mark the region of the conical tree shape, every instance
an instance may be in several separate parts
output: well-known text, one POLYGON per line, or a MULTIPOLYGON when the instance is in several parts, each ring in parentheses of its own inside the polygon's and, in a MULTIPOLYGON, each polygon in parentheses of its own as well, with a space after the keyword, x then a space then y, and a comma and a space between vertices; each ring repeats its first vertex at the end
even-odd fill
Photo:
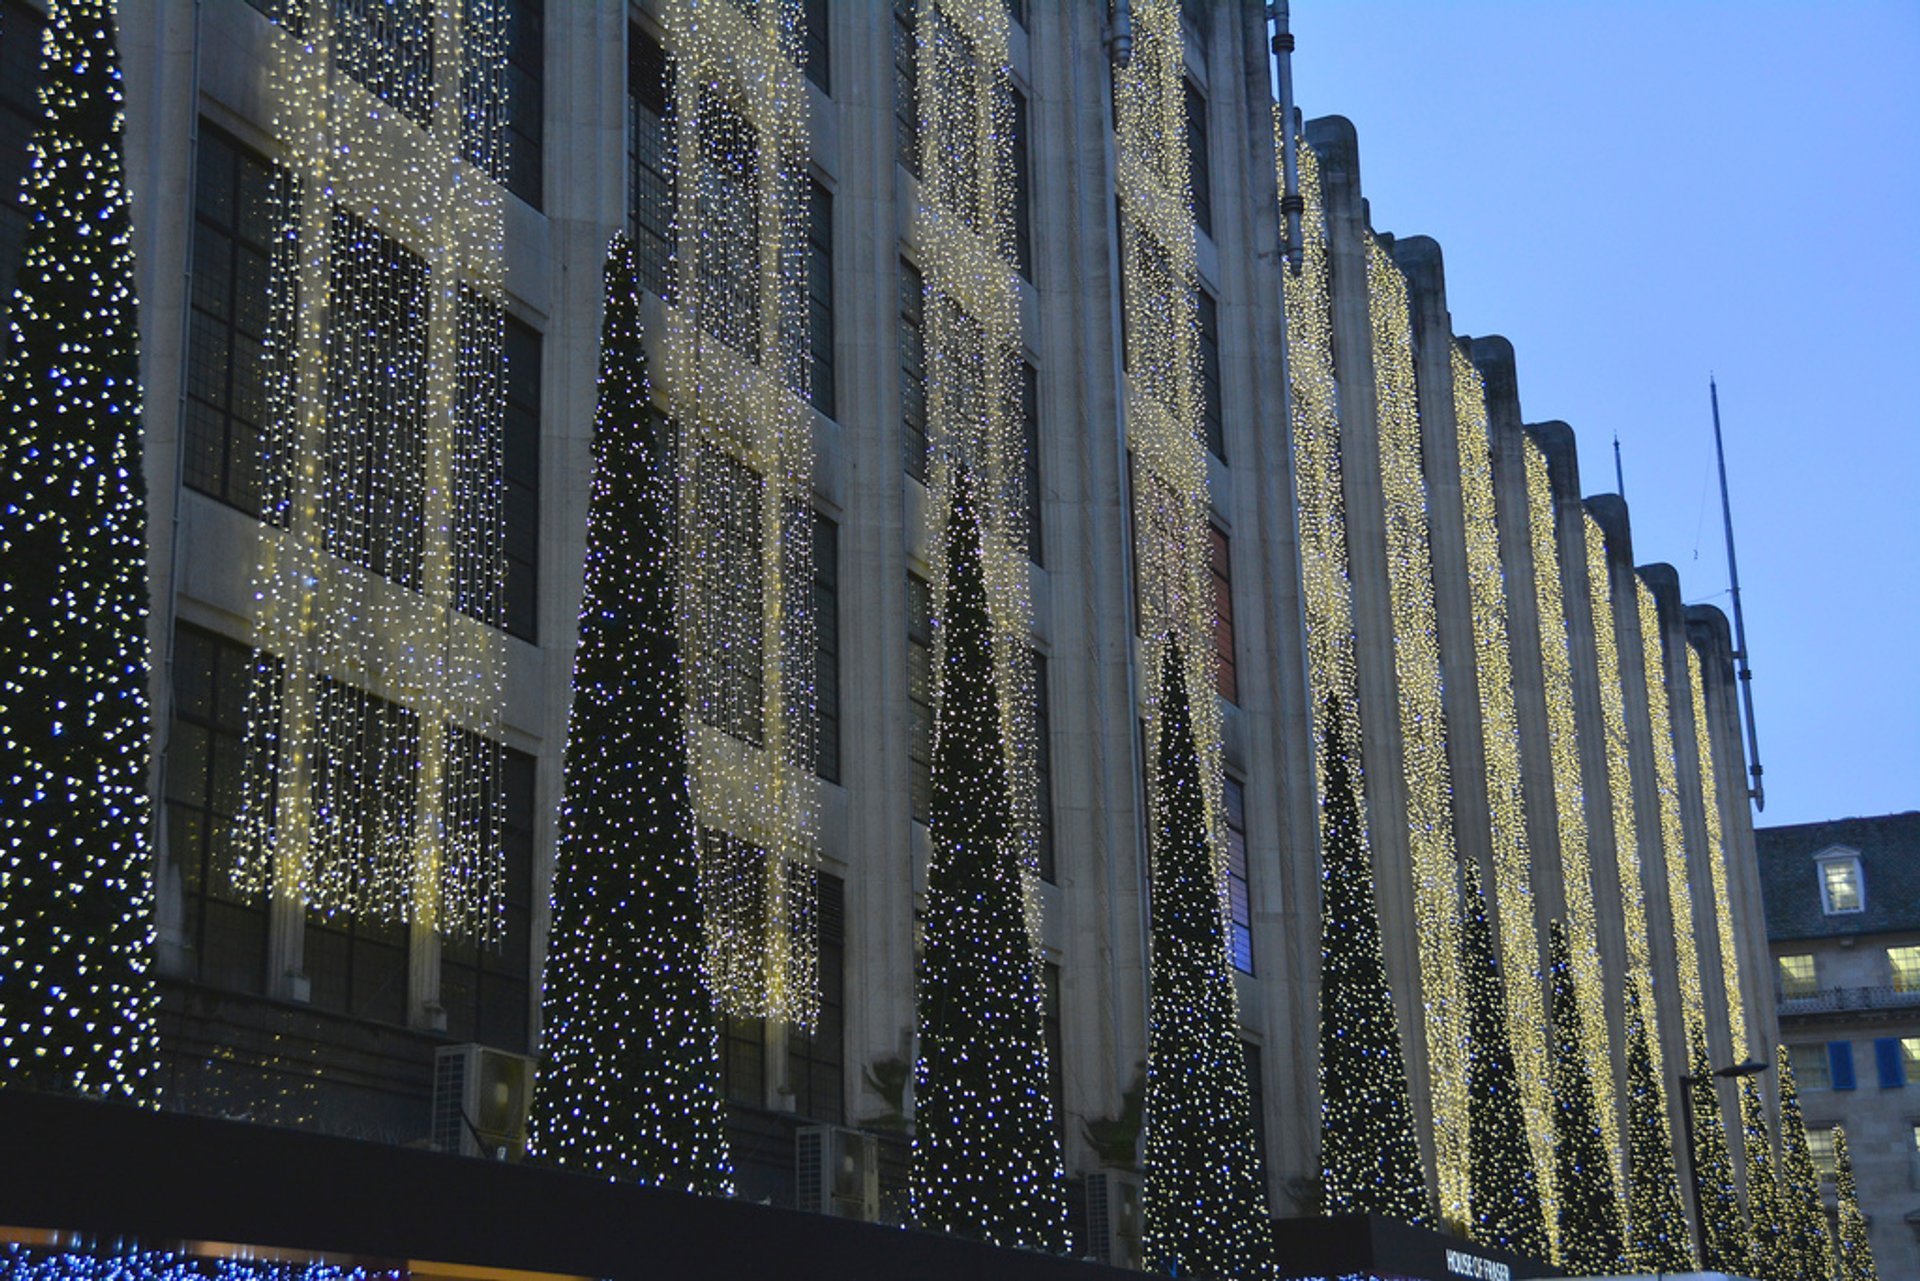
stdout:
MULTIPOLYGON (((1506 987, 1498 966, 1485 895, 1475 866, 1470 859, 1465 867, 1467 911, 1462 934, 1462 972, 1467 988, 1470 1045, 1468 1062, 1471 1235, 1475 1241, 1544 1260, 1549 1251, 1535 1168, 1516 1078, 1509 1027, 1506 987)), ((1529 921, 1508 928, 1530 928, 1529 921)))
POLYGON ((124 100, 112 5, 104 0, 54 0, 42 59, 41 118, 24 203, 31 221, 13 297, 0 362, 0 811, 0 1085, 152 1100, 158 1092, 151 957, 153 938, 146 497, 142 451, 137 317, 129 203, 123 163, 124 100))
POLYGON ((1415 1131, 1398 1023, 1386 974, 1371 860, 1358 801, 1359 769, 1341 705, 1328 698, 1319 725, 1323 740, 1322 851, 1323 932, 1319 1042, 1321 1102, 1321 1156, 1327 1213, 1373 1213, 1419 1225, 1432 1224, 1431 1205, 1415 1131))
POLYGON ((1629 1203, 1628 1209, 1629 1259, 1637 1272, 1687 1271, 1693 1267, 1688 1225, 1680 1192, 1663 1091, 1653 1066, 1648 1030, 1637 984, 1629 982, 1627 993, 1627 1104, 1629 1203))
POLYGON ((1151 836, 1151 997, 1145 1118, 1144 1251, 1148 1264, 1179 1276, 1228 1277, 1265 1275, 1272 1253, 1271 1225, 1258 1161, 1225 922, 1225 898, 1206 816, 1201 761, 1193 732, 1185 665, 1179 646, 1169 641, 1164 651, 1151 836))
POLYGON ((1741 1079, 1741 1111, 1747 1175, 1747 1191, 1751 1234, 1746 1274, 1760 1281, 1789 1281, 1783 1262, 1786 1239, 1782 1202, 1775 1171, 1772 1136, 1758 1082, 1751 1076, 1741 1079))
POLYGON ((935 679, 936 733, 932 760, 927 914, 918 988, 919 1057, 916 1066, 911 1192, 917 1223, 1003 1245, 1064 1251, 1067 1227, 1061 1146, 1051 1107, 1040 963, 1026 924, 1027 875, 1014 821, 977 518, 969 480, 961 475, 945 531, 947 580, 942 618, 943 664, 935 679))
POLYGON ((1697 1023, 1689 1026, 1689 1088, 1685 1105, 1692 1109, 1693 1150, 1690 1154, 1699 1200, 1698 1212, 1703 1229, 1702 1268, 1736 1274, 1746 1267, 1751 1253, 1750 1237, 1738 1194, 1721 1110, 1716 1078, 1712 1076, 1703 1032, 1697 1023))
POLYGON ((1778 1265, 1782 1274, 1794 1281, 1825 1281, 1831 1272, 1832 1256, 1819 1174, 1811 1156, 1788 1051, 1783 1045, 1777 1049, 1780 1096, 1781 1177, 1780 1184, 1784 1237, 1778 1265))
POLYGON ((1549 1003, 1552 1037, 1551 1083, 1554 1097, 1555 1179, 1559 1220, 1560 1267, 1571 1273, 1603 1274, 1621 1272, 1625 1259, 1624 1231, 1615 1175, 1597 1117, 1594 1091, 1582 1042, 1582 1020, 1572 979, 1569 943, 1565 926, 1556 920, 1549 927, 1551 982, 1549 1003))
POLYGON ((1858 1203, 1857 1190, 1844 1127, 1835 1127, 1836 1182, 1838 1217, 1838 1238, 1836 1244, 1837 1281, 1877 1281, 1877 1272, 1868 1236, 1868 1226, 1858 1203))
POLYGON ((640 325, 639 275, 632 245, 618 236, 609 257, 583 593, 564 769, 565 793, 557 854, 542 1008, 542 1053, 530 1129, 532 1150, 559 1165, 677 1189, 713 1193, 730 1192, 731 1173, 724 1128, 715 1005, 702 971, 702 928, 697 886, 697 836, 689 792, 680 659, 675 621, 674 462, 671 440, 651 427, 640 325))

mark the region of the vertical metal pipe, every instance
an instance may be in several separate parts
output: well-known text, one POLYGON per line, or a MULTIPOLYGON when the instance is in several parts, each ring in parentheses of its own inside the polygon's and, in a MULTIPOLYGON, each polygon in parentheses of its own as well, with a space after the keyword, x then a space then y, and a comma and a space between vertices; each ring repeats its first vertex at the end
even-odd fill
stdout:
POLYGON ((1285 256, 1292 274, 1299 275, 1302 269, 1302 222, 1304 203, 1299 188, 1298 163, 1298 140, 1300 129, 1294 106, 1291 64, 1294 40, 1289 27, 1289 0, 1276 0, 1269 7, 1269 16, 1274 24, 1271 46, 1276 65, 1276 77, 1281 118, 1284 177, 1281 211, 1285 219, 1285 256))
POLYGON ((1717 394, 1717 383, 1710 375, 1710 393, 1727 554, 1735 632, 1737 671, 1741 690, 1748 747, 1749 771, 1752 783, 1748 793, 1758 810, 1764 811, 1764 793, 1763 770, 1759 756, 1752 697, 1752 674, 1749 662, 1742 607, 1717 394))

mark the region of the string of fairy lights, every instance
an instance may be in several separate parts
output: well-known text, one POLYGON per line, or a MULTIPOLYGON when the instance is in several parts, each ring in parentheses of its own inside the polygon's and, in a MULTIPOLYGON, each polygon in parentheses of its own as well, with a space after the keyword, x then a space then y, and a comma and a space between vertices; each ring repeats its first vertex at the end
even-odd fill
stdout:
MULTIPOLYGON (((1557 822, 1565 917, 1569 941, 1568 966, 1582 1021, 1582 1040, 1601 1133, 1611 1140, 1620 1133, 1615 1091, 1605 1086, 1613 1080, 1610 1031, 1605 1014, 1605 991, 1598 941, 1593 876, 1585 811, 1570 644, 1552 487, 1546 456, 1530 437, 1523 442, 1529 525, 1555 810, 1557 822)), ((1557 1216, 1547 1220, 1558 1256, 1557 1216)))
POLYGON ((282 232, 283 268, 271 276, 269 425, 260 450, 268 504, 254 573, 256 665, 248 696, 247 761, 232 873, 238 887, 333 913, 412 923, 417 930, 492 942, 503 928, 498 765, 505 645, 498 624, 504 598, 499 455, 504 297, 504 195, 495 178, 504 156, 505 51, 498 19, 462 21, 460 6, 442 6, 429 19, 431 101, 465 108, 432 110, 421 78, 421 33, 352 5, 307 5, 299 32, 275 25, 270 73, 275 135, 286 149, 289 195, 282 232))
POLYGON ((1723 822, 1704 683, 1703 665, 1698 651, 1691 643, 1686 647, 1699 777, 1707 840, 1707 856, 1719 951, 1721 977, 1726 1000, 1731 1049, 1735 1057, 1742 1060, 1750 1054, 1728 878, 1723 822))
POLYGON ((1636 598, 1646 689, 1646 705, 1652 739, 1658 813, 1682 1013, 1682 1026, 1689 1037, 1705 1031, 1705 1011, 1686 845, 1681 812, 1674 718, 1667 675, 1665 647, 1657 603, 1646 583, 1635 575, 1636 598))
POLYGON ((1450 355, 1479 701, 1491 822, 1495 899, 1499 912, 1499 945, 1507 1002, 1506 1010, 1521 1104, 1546 1223, 1558 1221, 1552 1181, 1552 1125, 1547 1032, 1531 879, 1531 853, 1527 838, 1527 810, 1521 774, 1519 727, 1514 695, 1507 608, 1493 485, 1491 442, 1483 379, 1456 342, 1450 355))
POLYGON ((1458 876, 1451 815, 1452 783, 1447 751, 1411 323, 1406 281, 1377 240, 1367 242, 1367 280, 1372 331, 1378 437, 1408 831, 1440 1206, 1443 1218, 1460 1223, 1470 1218, 1466 1067, 1458 876))
POLYGON ((674 52, 675 255, 668 302, 662 386, 679 434, 679 607, 695 813, 703 830, 701 878, 707 978, 723 1011, 740 1018, 767 1017, 810 1027, 818 1009, 817 928, 814 913, 818 788, 813 766, 815 621, 812 608, 812 417, 806 401, 810 364, 804 313, 810 98, 798 58, 800 11, 793 2, 734 5, 668 0, 660 12, 674 52))

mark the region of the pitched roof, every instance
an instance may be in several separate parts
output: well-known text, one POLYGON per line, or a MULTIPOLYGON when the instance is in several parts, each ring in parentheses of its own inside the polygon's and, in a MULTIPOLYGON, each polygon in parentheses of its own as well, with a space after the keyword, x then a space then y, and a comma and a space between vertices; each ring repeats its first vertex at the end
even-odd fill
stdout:
POLYGON ((1920 811, 1757 829, 1755 834, 1769 939, 1783 940, 1920 931, 1920 811), (1859 853, 1865 890, 1864 911, 1830 916, 1824 912, 1814 859, 1836 845, 1859 853))

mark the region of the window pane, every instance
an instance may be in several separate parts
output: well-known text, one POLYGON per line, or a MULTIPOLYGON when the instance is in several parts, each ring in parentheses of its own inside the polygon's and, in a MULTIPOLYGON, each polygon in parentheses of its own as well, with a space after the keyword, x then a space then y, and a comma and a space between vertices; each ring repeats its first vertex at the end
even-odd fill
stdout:
POLYGON ((1888 948, 1888 956, 1892 985, 1897 992, 1906 993, 1920 992, 1920 946, 1901 946, 1888 948))
POLYGON ((1856 912, 1862 908, 1859 868, 1857 862, 1850 860, 1833 860, 1822 863, 1821 872, 1827 913, 1856 912))
POLYGON ((1817 992, 1817 984, 1814 957, 1810 955, 1791 955, 1778 958, 1782 997, 1789 1000, 1810 997, 1817 992))

